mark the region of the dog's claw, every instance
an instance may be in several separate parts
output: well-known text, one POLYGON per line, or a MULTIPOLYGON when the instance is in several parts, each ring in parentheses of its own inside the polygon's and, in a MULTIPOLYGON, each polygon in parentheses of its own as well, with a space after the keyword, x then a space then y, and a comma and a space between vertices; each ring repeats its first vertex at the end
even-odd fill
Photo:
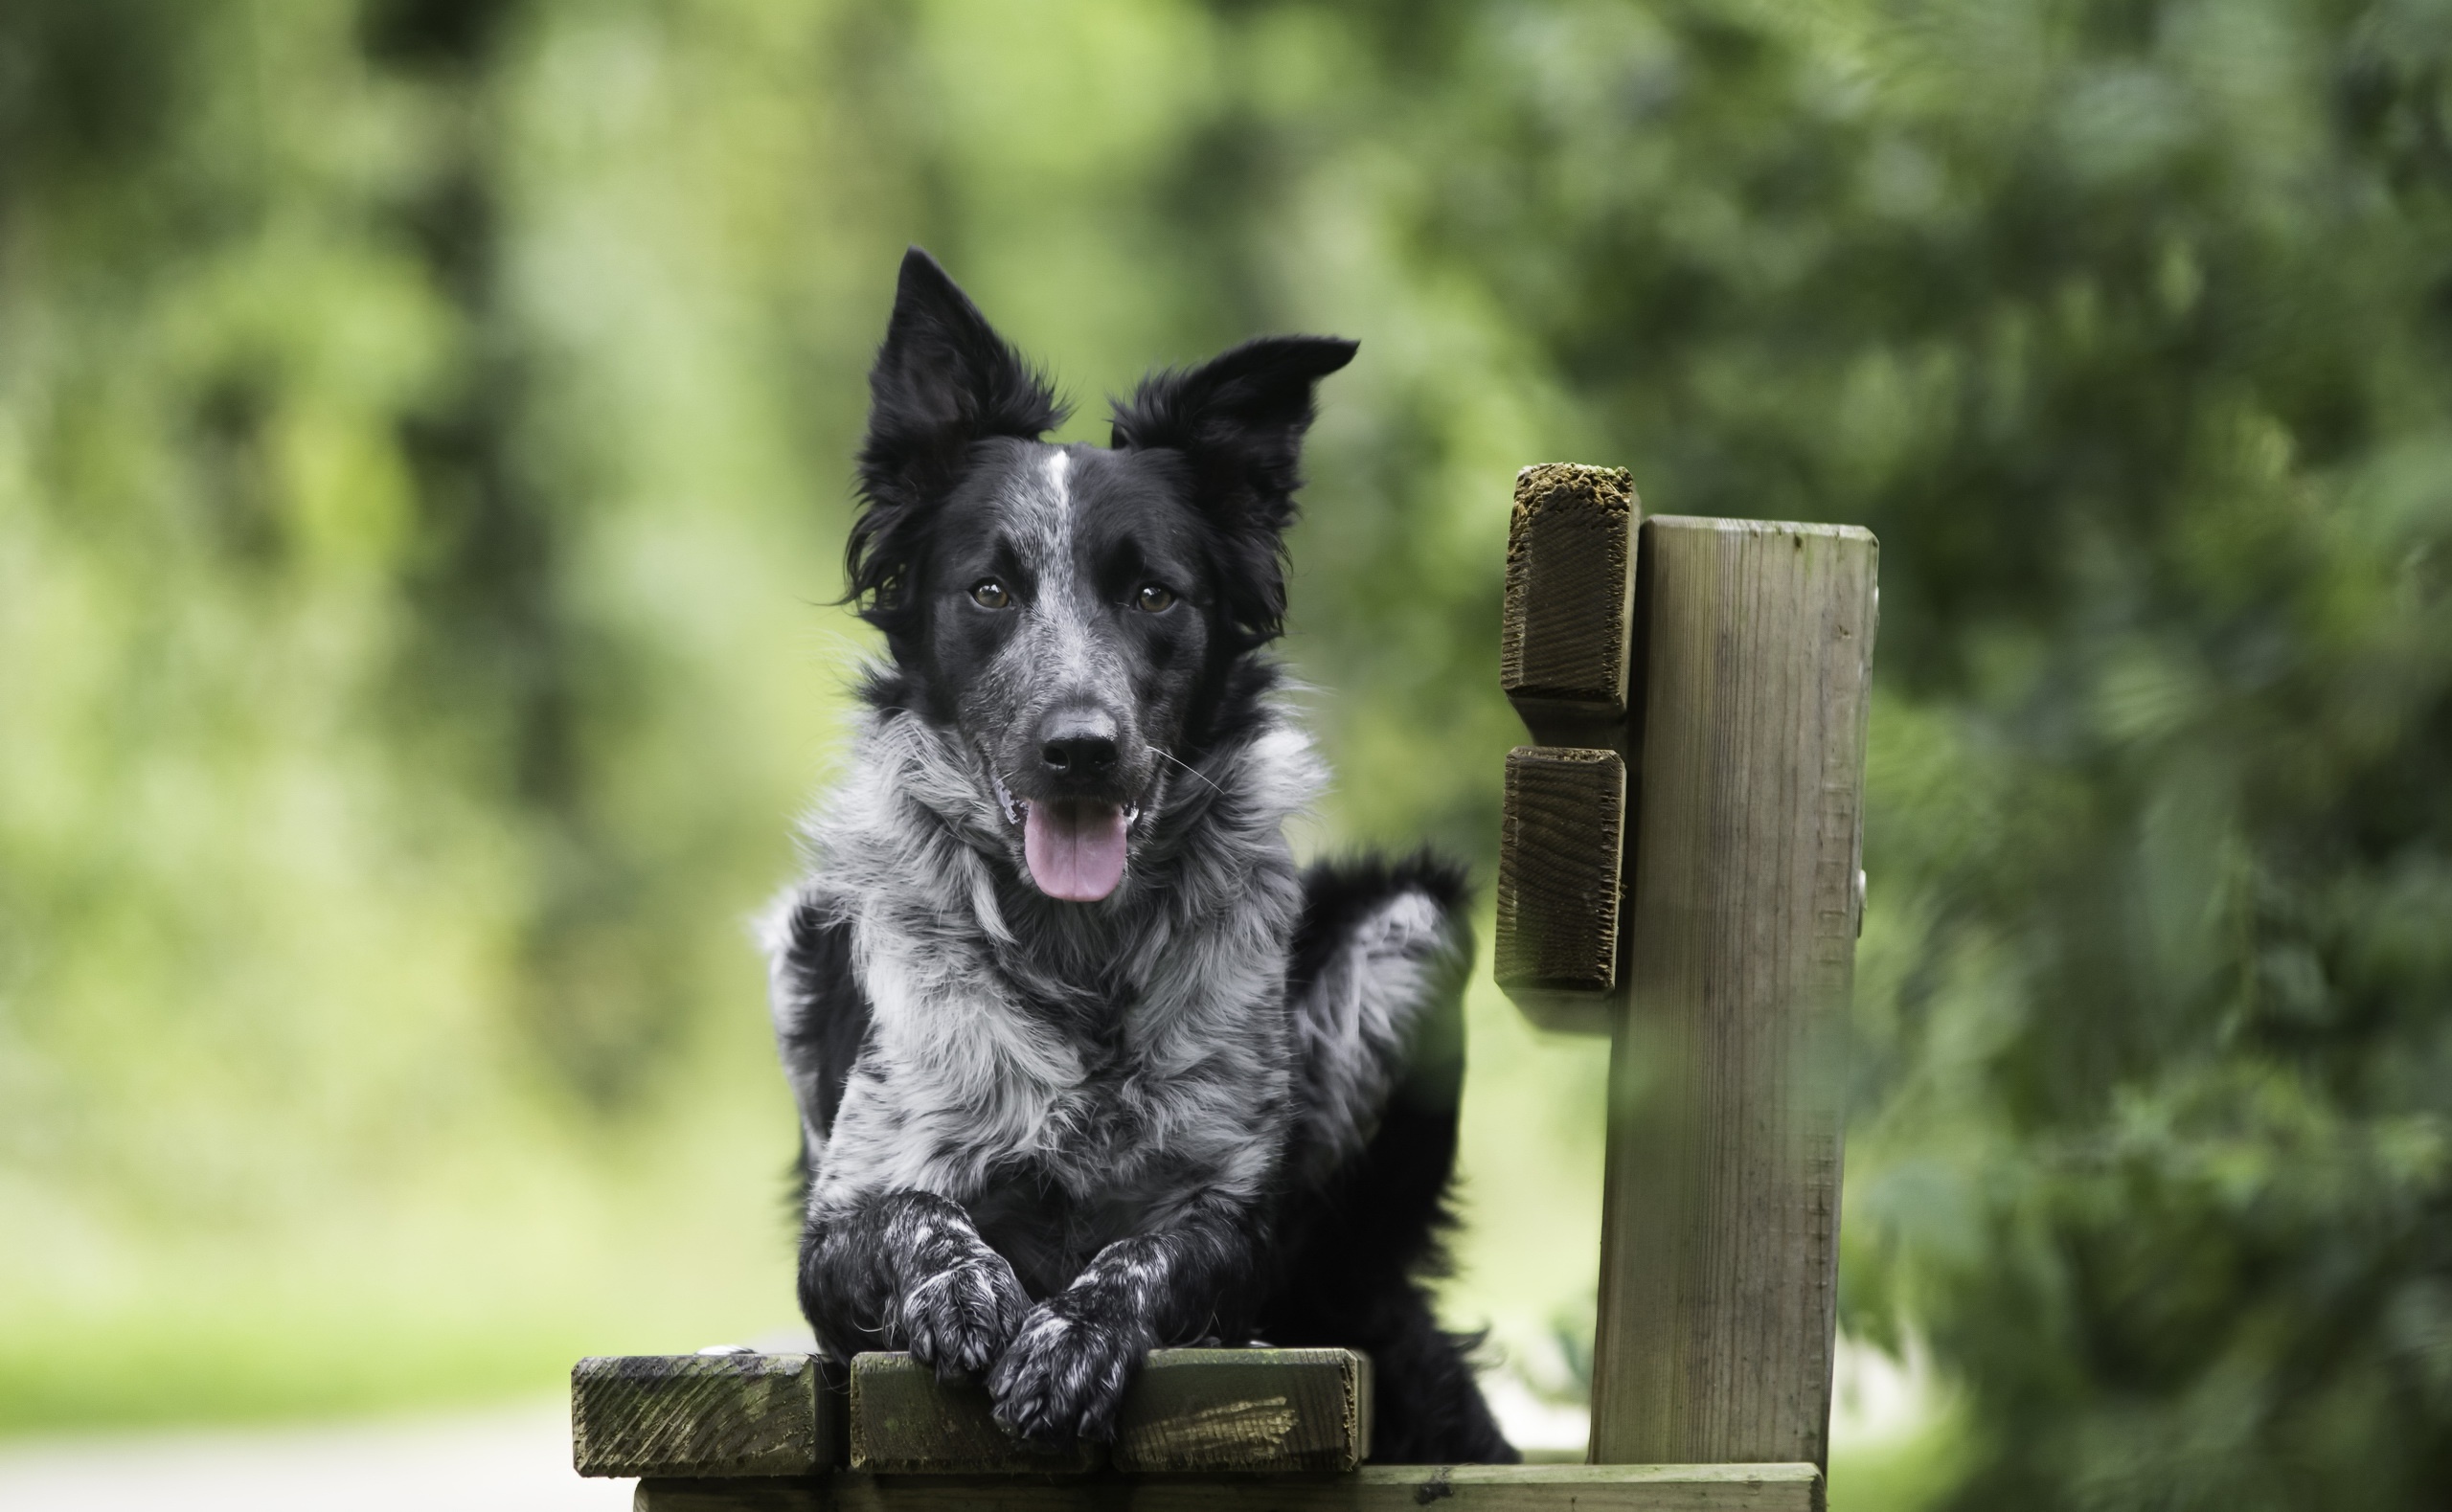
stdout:
POLYGON ((911 1288, 901 1302, 905 1344, 916 1359, 934 1367, 940 1378, 980 1373, 993 1363, 1019 1327, 1030 1303, 1008 1261, 988 1252, 962 1260, 922 1279, 911 1288))
POLYGON ((1020 1439, 1057 1446, 1076 1439, 1112 1439, 1117 1412, 1142 1348, 1120 1330, 1088 1318, 1065 1297, 1057 1297, 1032 1310, 988 1379, 997 1423, 1020 1439))

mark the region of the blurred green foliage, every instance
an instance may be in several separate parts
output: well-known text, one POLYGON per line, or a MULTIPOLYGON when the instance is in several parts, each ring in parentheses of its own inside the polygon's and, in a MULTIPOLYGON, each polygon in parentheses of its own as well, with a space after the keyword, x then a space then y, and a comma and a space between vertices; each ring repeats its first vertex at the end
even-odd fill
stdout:
MULTIPOLYGON (((0 1424, 323 1409, 527 1384, 580 1350, 684 1346, 789 1316, 778 1169, 789 1137, 739 920, 788 866, 786 822, 837 749, 843 671, 865 643, 831 600, 863 371, 904 242, 932 247, 1008 331, 1087 396, 1267 327, 1337 330, 1364 350, 1328 391, 1295 555, 1293 659, 1344 776, 1318 841, 1438 839, 1487 864, 1510 718, 1494 688, 1498 575, 1511 470, 1538 459, 1628 464, 1653 511, 1861 521, 1885 550, 1843 1309, 1861 1337, 1922 1336, 1956 1384, 1947 1478, 1961 1506, 2431 1505, 2452 1481, 2452 9, 2432 0, 1107 0, 756 3, 17 0, 0 20, 0 1424)), ((1485 982, 1474 994, 1466 1233, 1450 1310, 1529 1342, 1591 1285, 1599 1057, 1528 1034, 1485 982)))

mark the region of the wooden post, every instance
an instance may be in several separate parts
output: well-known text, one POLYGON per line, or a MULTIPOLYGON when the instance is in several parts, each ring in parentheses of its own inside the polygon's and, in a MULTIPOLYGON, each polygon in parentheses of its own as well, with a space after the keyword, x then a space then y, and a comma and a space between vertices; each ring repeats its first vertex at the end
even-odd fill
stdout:
POLYGON ((1847 1012, 1858 924, 1862 776, 1878 546, 1860 529, 1657 516, 1644 527, 1642 586, 1646 605, 1643 769, 1625 1016, 1615 1044, 1591 1454, 1595 1462, 1791 1460, 1826 1464, 1833 1336, 1847 1012))
MULTIPOLYGON (((1590 1456, 1593 1463, 1825 1461, 1831 1377, 1847 1007, 1861 905, 1859 814, 1878 544, 1862 529, 1659 516, 1641 523, 1635 563, 1627 691, 1615 742, 1543 707, 1525 711, 1534 737, 1580 748, 1512 756, 1496 950, 1502 983, 1540 1024, 1608 1024, 1615 1035, 1590 1456), (1520 796, 1515 767, 1534 757, 1591 762, 1604 747, 1624 754, 1629 786, 1623 814, 1596 792, 1570 814, 1551 796, 1536 813, 1520 796), (1591 960, 1605 932, 1621 942, 1615 982, 1541 981, 1522 962, 1591 960), (1622 893, 1589 898, 1600 837, 1625 829, 1622 893), (1510 914, 1510 897, 1540 900, 1510 914)), ((1537 604, 1523 623, 1568 624, 1615 613, 1609 586, 1581 585, 1579 605, 1537 604)))

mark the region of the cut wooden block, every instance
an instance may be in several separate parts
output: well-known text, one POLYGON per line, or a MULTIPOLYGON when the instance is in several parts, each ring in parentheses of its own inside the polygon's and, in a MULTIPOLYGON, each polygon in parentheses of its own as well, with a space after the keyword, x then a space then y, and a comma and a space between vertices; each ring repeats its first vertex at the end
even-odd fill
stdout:
POLYGON ((1370 1429, 1368 1361, 1349 1351, 1330 1349, 1158 1349, 1151 1352, 1125 1397, 1112 1447, 1084 1444, 1059 1454, 1038 1453, 1015 1443, 995 1424, 988 1393, 971 1380, 943 1381, 904 1353, 869 1353, 855 1357, 851 1371, 850 1460, 854 1469, 883 1474, 1078 1474, 1108 1465, 1133 1472, 1264 1472, 1352 1469, 1366 1453, 1370 1429))
POLYGON ((572 1377, 573 1458, 578 1474, 596 1477, 803 1475, 837 1463, 836 1439, 824 1406, 819 1364, 811 1355, 738 1353, 658 1357, 588 1358, 576 1365, 572 1377))
POLYGON ((852 1473, 799 1481, 647 1479, 640 1483, 636 1512, 1080 1512, 1085 1505, 1143 1512, 1420 1512, 1435 1505, 1442 1512, 1822 1512, 1823 1478, 1813 1465, 1791 1463, 1651 1466, 1367 1466, 1348 1475, 1179 1477, 1116 1476, 1090 1481, 1005 1477, 890 1478, 852 1473))
POLYGON ((1663 516, 1646 522, 1642 779, 1623 1024, 1614 1050, 1593 1410, 1595 1461, 1824 1460, 1830 1397, 1847 1014, 1857 924, 1861 795, 1878 545, 1862 529, 1663 516))
POLYGON ((1535 737, 1545 743, 1618 747, 1614 728, 1627 713, 1632 659, 1636 534, 1642 509, 1628 474, 1621 469, 1556 463, 1526 467, 1517 476, 1510 535, 1502 620, 1501 686, 1535 737))
POLYGON ((903 1352, 873 1352, 856 1355, 851 1365, 850 1461, 853 1469, 888 1474, 1083 1473, 1100 1466, 1099 1445, 1079 1444, 1056 1453, 1033 1452, 1012 1439, 993 1421, 993 1402, 984 1386, 970 1379, 940 1381, 932 1369, 903 1352))
POLYGON ((1507 756, 1494 947, 1495 980, 1534 1022, 1552 1029, 1606 1033, 1615 1017, 1623 844, 1627 807, 1627 775, 1624 761, 1613 750, 1519 746, 1507 756))
POLYGON ((1370 1362, 1343 1349, 1190 1349, 1153 1350, 1124 1402, 1111 1454, 1113 1468, 1130 1472, 1349 1471, 1359 1465, 1370 1442, 1370 1362))
POLYGON ((1510 756, 1495 947, 1499 982, 1529 1018, 1547 1029, 1605 1034, 1620 1015, 1623 949, 1619 918, 1634 815, 1628 800, 1638 773, 1640 693, 1639 499, 1623 469, 1554 463, 1527 467, 1518 473, 1509 544, 1501 648, 1501 686, 1543 752, 1519 751, 1510 756))

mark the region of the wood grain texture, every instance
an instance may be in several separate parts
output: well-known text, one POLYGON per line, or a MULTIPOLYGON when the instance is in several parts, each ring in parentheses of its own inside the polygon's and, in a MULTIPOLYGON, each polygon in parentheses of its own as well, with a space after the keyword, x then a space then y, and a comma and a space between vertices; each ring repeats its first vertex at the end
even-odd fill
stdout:
POLYGON ((1595 1381, 1593 1458, 1597 1461, 1825 1461, 1829 1399, 1841 1154, 1844 1032, 1857 925, 1861 793, 1878 545, 1859 529, 1658 516, 1644 525, 1645 710, 1626 1009, 1615 1049, 1595 1381))
POLYGON ((1442 1512, 1823 1512, 1823 1478, 1813 1465, 1793 1463, 1659 1466, 1368 1466, 1348 1475, 1180 1477, 1105 1475, 1084 1479, 1016 1477, 883 1477, 851 1472, 799 1481, 643 1480, 635 1500, 636 1512, 1420 1512, 1435 1505, 1442 1512))
POLYGON ((1369 1444, 1370 1364, 1363 1356, 1343 1349, 1155 1349, 1125 1398, 1109 1461, 1116 1470, 1130 1472, 1238 1472, 1348 1471, 1358 1467, 1369 1444))
POLYGON ((1062 1454, 1041 1454, 1017 1445, 996 1426, 987 1391, 971 1381, 943 1382, 905 1354, 881 1352, 855 1356, 851 1371, 850 1460, 852 1468, 881 1474, 1080 1474, 1108 1465, 1120 1470, 1155 1473, 1240 1473, 1349 1470, 1359 1464, 1370 1435, 1368 1361, 1338 1349, 1162 1349, 1152 1350, 1125 1397, 1112 1446, 1082 1445, 1062 1454))
POLYGON ((1084 1443, 1053 1453, 1030 1450, 1011 1438, 993 1421, 993 1402, 984 1386, 969 1378, 940 1382, 931 1368, 899 1351, 856 1354, 851 1365, 849 1456, 851 1468, 882 1474, 1078 1474, 1101 1465, 1100 1446, 1084 1443))
POLYGON ((578 1363, 572 1373, 573 1465, 581 1476, 615 1477, 675 1475, 765 1476, 806 1474, 836 1462, 835 1441, 827 1413, 821 1412, 821 1378, 816 1359, 806 1355, 715 1354, 665 1357, 588 1358, 578 1363))
POLYGON ((1501 687, 1538 740, 1551 744, 1611 745, 1605 730, 1596 736, 1590 727, 1622 721, 1628 706, 1636 529, 1642 510, 1629 476, 1620 469, 1552 463, 1526 467, 1517 476, 1510 535, 1502 619, 1501 687))
POLYGON ((1613 750, 1519 746, 1507 756, 1493 950, 1495 979, 1530 1018, 1548 1028, 1606 1032, 1612 1022, 1619 973, 1622 858, 1627 810, 1627 776, 1624 761, 1613 750))

